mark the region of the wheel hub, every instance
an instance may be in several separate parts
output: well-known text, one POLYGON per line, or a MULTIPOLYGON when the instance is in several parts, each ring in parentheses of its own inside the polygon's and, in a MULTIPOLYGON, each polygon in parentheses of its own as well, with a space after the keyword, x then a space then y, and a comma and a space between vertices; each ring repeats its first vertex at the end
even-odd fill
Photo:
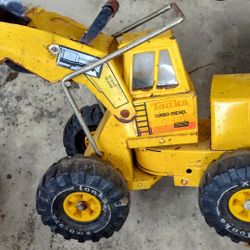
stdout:
POLYGON ((249 200, 245 202, 244 207, 245 209, 250 211, 250 200, 249 200))
POLYGON ((91 194, 84 192, 75 192, 70 194, 64 199, 63 206, 65 212, 67 216, 76 221, 81 222, 91 222, 95 220, 100 216, 101 212, 101 204, 99 200, 94 196, 91 194))
POLYGON ((80 201, 82 202, 78 202, 77 207, 80 211, 83 211, 87 209, 88 208, 88 204, 86 202, 80 201))
POLYGON ((231 213, 238 219, 242 221, 250 223, 250 189, 244 189, 242 190, 241 190, 232 195, 232 196, 229 201, 229 208, 231 213))

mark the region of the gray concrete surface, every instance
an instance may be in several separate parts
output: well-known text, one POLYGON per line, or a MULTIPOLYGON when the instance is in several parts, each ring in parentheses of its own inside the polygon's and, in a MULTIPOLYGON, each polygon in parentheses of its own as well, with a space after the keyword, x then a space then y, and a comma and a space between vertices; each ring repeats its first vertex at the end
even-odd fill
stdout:
MULTIPOLYGON (((130 215, 123 229, 112 238, 96 244, 89 243, 79 244, 73 241, 69 242, 64 241, 62 237, 52 235, 47 227, 43 226, 35 212, 35 193, 38 182, 45 170, 54 162, 65 156, 64 149, 62 145, 62 134, 64 125, 72 113, 58 85, 52 85, 34 76, 21 74, 17 75, 2 65, 0 69, 0 250, 8 250, 29 249, 33 250, 62 249, 84 249, 88 250, 103 249, 129 249, 147 249, 160 250, 169 249, 182 250, 242 249, 243 245, 237 245, 225 238, 220 237, 206 225, 200 214, 197 203, 197 189, 174 188, 171 179, 166 178, 161 181, 151 190, 132 193, 132 205, 130 215)), ((209 90, 212 75, 216 73, 229 73, 250 72, 250 31, 248 18, 250 10, 250 1, 242 0, 209 1, 205 0, 177 0, 187 16, 186 22, 175 30, 180 44, 186 66, 195 84, 199 98, 200 115, 204 117, 209 116, 209 90)), ((104 1, 92 0, 76 0, 72 1, 48 0, 24 0, 28 6, 40 6, 75 18, 84 23, 89 24, 104 1)), ((160 7, 168 1, 162 0, 153 1, 147 0, 127 0, 121 1, 121 9, 116 18, 111 22, 107 32, 117 31, 125 25, 147 13, 160 7)), ((78 94, 78 101, 83 105, 94 102, 93 96, 83 87, 78 94)), ((166 16, 153 22, 149 27, 157 26, 165 22, 166 16)))

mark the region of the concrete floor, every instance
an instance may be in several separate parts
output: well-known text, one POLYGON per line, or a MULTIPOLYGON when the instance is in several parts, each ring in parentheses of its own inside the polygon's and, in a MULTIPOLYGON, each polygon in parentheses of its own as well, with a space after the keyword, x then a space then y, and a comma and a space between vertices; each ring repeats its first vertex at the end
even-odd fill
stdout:
MULTIPOLYGON (((72 113, 58 85, 50 85, 46 82, 34 76, 21 74, 17 75, 3 66, 0 69, 0 202, 0 250, 6 250, 31 249, 35 250, 60 249, 84 249, 88 250, 103 249, 144 249, 208 250, 217 249, 242 249, 242 245, 237 245, 226 238, 222 238, 206 225, 200 214, 197 203, 197 189, 174 188, 171 179, 166 178, 161 181, 151 190, 132 193, 132 203, 130 215, 123 229, 112 238, 96 244, 89 243, 79 244, 73 241, 69 242, 64 241, 62 237, 52 235, 46 226, 42 225, 35 211, 35 194, 37 185, 42 175, 51 164, 66 155, 62 143, 62 134, 65 123, 72 113)), ((250 72, 250 31, 248 18, 250 9, 250 2, 243 0, 210 1, 206 0, 177 0, 186 14, 187 19, 185 23, 176 29, 176 34, 180 44, 186 66, 195 84, 199 98, 199 112, 202 117, 209 117, 209 92, 212 75, 216 73, 229 73, 250 72)), ((103 1, 93 0, 76 0, 72 1, 48 0, 24 0, 25 4, 32 6, 39 5, 75 18, 84 23, 89 24, 98 11, 103 1)), ((117 31, 122 27, 145 14, 166 4, 166 0, 126 0, 121 2, 120 12, 107 28, 107 32, 117 31)), ((93 103, 94 99, 86 89, 82 88, 78 94, 78 101, 82 106, 93 103), (83 94, 88 98, 80 98, 83 94)), ((165 16, 152 23, 149 27, 160 25, 166 20, 165 16)))

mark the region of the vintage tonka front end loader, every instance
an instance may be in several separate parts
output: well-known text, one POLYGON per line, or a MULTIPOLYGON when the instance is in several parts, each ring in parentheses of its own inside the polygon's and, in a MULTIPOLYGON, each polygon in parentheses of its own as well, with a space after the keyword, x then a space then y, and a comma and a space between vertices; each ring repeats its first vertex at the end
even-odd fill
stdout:
POLYGON ((65 239, 75 239, 81 242, 88 240, 97 241, 104 237, 110 237, 123 226, 129 212, 130 202, 129 190, 150 189, 162 176, 172 176, 176 186, 199 187, 199 202, 201 211, 207 223, 221 235, 230 237, 235 242, 250 242, 250 121, 249 117, 250 97, 250 74, 214 76, 211 93, 211 120, 197 120, 197 97, 193 86, 183 64, 177 41, 171 29, 184 20, 184 15, 175 3, 169 5, 112 36, 99 33, 119 8, 118 1, 110 0, 103 8, 101 12, 89 29, 71 19, 40 9, 30 9, 25 15, 14 20, 6 18, 0 22, 0 59, 16 69, 33 73, 53 83, 61 82, 62 87, 75 114, 66 125, 64 135, 64 145, 69 156, 51 166, 42 178, 37 191, 37 210, 44 224, 49 226, 53 232, 63 235, 65 239), (86 86, 97 98, 100 105, 89 106, 79 110, 70 92, 73 82, 86 86), (160 28, 153 32, 131 33, 131 30, 169 10, 174 11, 175 17, 160 28))

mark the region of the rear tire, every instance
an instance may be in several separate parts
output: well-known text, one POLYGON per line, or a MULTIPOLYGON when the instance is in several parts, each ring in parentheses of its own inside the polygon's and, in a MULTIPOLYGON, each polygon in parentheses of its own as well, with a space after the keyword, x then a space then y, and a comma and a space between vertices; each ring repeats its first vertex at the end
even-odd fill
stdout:
MULTIPOLYGON (((84 154, 84 153, 86 149, 85 140, 86 136, 76 116, 74 114, 69 120, 66 125, 64 130, 63 141, 66 152, 68 156, 73 156, 79 154, 84 154)), ((97 104, 90 106, 86 106, 81 109, 81 113, 90 131, 90 132, 94 132, 99 124, 103 116, 103 114, 98 104, 97 104)))
POLYGON ((222 157, 210 165, 203 177, 200 184, 199 195, 199 199, 200 209, 208 225, 216 230, 219 235, 229 237, 233 241, 237 243, 241 241, 250 243, 250 151, 236 151, 236 152, 223 155, 222 157))
POLYGON ((62 235, 67 240, 74 239, 80 242, 91 241, 96 242, 103 238, 108 238, 112 236, 114 232, 120 230, 127 218, 129 212, 130 202, 130 196, 126 182, 119 172, 107 164, 94 159, 86 158, 82 156, 78 155, 71 158, 66 158, 53 165, 49 169, 45 174, 38 188, 36 198, 36 206, 38 214, 41 215, 41 219, 44 225, 48 225, 54 233, 62 235), (93 215, 95 209, 97 209, 97 216, 93 215), (80 200, 85 197, 92 197, 85 200, 80 200), (89 209, 94 210, 87 214, 89 209), (94 201, 94 207, 91 206, 94 201))

